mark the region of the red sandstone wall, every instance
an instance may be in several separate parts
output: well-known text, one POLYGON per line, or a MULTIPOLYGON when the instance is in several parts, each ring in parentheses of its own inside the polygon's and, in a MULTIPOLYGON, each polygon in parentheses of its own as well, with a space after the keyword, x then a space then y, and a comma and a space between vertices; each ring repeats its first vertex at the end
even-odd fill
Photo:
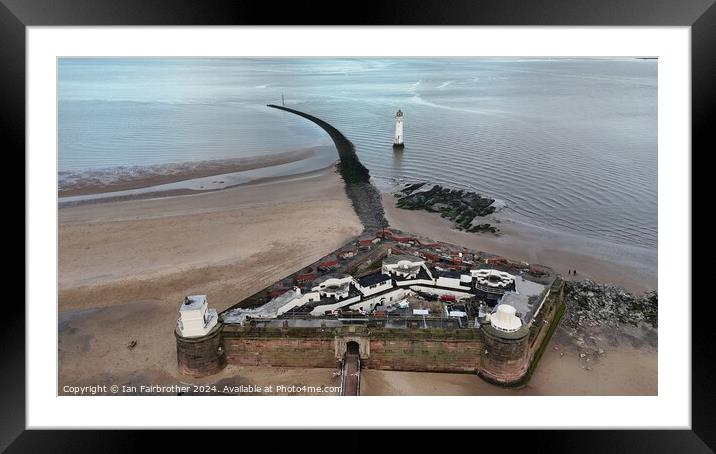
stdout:
POLYGON ((337 366, 334 349, 334 339, 286 338, 237 338, 224 338, 228 362, 232 364, 251 366, 304 367, 318 367, 333 368, 337 366))
POLYGON ((528 354, 529 331, 525 331, 523 337, 516 339, 506 339, 492 334, 489 326, 483 327, 485 348, 482 352, 481 359, 481 366, 480 375, 490 381, 501 384, 517 383, 524 377, 529 367, 528 354))
POLYGON ((180 336, 175 332, 175 336, 177 340, 177 359, 179 372, 185 375, 196 377, 202 377, 218 373, 226 364, 226 358, 222 342, 221 327, 217 326, 206 336, 199 338, 185 338, 180 336))
POLYGON ((478 340, 433 341, 429 340, 393 340, 371 339, 370 344, 370 357, 364 360, 365 367, 376 369, 415 371, 456 372, 474 372, 478 368, 482 343, 478 340))
MULTIPOLYGON (((416 340, 391 340, 371 339, 370 344, 370 357, 362 359, 364 367, 380 369, 414 371, 475 372, 479 364, 481 345, 479 340, 444 341, 416 340)), ((280 338, 237 338, 224 338, 227 360, 231 364, 250 366, 315 367, 337 367, 334 339, 280 338)))

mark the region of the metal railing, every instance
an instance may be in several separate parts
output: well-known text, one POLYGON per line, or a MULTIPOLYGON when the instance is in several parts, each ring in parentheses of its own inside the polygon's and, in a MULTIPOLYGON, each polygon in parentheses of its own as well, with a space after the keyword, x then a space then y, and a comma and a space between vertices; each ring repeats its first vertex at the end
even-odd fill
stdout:
POLYGON ((344 389, 345 383, 345 369, 346 365, 345 358, 341 360, 341 367, 340 392, 339 396, 344 396, 345 394, 345 387, 344 389))

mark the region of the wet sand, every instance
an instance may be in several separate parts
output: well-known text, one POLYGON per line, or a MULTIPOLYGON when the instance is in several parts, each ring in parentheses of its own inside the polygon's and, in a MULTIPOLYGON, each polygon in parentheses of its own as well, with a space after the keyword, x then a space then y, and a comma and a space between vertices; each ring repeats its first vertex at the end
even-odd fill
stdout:
POLYGON ((224 160, 202 161, 152 166, 136 169, 96 171, 74 175, 74 172, 66 172, 73 175, 72 181, 63 182, 58 193, 58 197, 66 197, 122 191, 150 187, 211 176, 240 172, 285 164, 306 159, 315 155, 318 151, 309 148, 274 154, 264 157, 252 157, 224 160))
MULTIPOLYGON (((186 384, 217 385, 217 389, 207 389, 186 394, 297 395, 338 395, 338 390, 334 388, 319 392, 314 389, 293 389, 289 386, 336 387, 340 385, 340 378, 335 374, 338 370, 318 368, 311 369, 260 367, 241 367, 229 365, 218 374, 200 379, 184 377, 176 372, 175 340, 172 328, 176 317, 176 308, 156 299, 109 306, 92 310, 60 312, 59 355, 60 376, 58 394, 63 395, 71 394, 64 386, 112 385, 123 386, 157 385, 162 386, 186 384), (274 386, 272 390, 258 393, 236 387, 241 385, 274 386), (133 348, 127 348, 131 341, 137 342, 133 348), (283 384, 285 389, 276 388, 283 384)), ((138 391, 117 393, 117 395, 148 395, 138 391)), ((116 395, 109 391, 102 395, 116 395)), ((177 393, 158 393, 165 395, 174 395, 177 393)))
POLYGON ((485 217, 485 221, 495 224, 502 232, 498 235, 487 233, 474 233, 458 231, 452 227, 452 222, 436 214, 423 211, 399 209, 395 207, 395 198, 390 194, 382 194, 385 213, 390 225, 395 228, 441 241, 462 245, 469 248, 504 256, 508 258, 546 265, 569 279, 591 279, 595 281, 614 283, 632 292, 641 293, 648 290, 656 290, 658 282, 657 275, 656 254, 639 248, 620 247, 616 249, 612 246, 572 235, 535 228, 507 219, 498 213, 485 217), (576 269, 578 274, 574 277, 568 275, 569 269, 576 269))
POLYGON ((508 396, 533 395, 658 395, 657 365, 658 353, 655 345, 641 344, 634 345, 623 339, 615 345, 605 347, 602 354, 579 357, 582 350, 561 326, 555 333, 543 355, 530 381, 526 386, 518 388, 505 388, 490 384, 473 374, 459 374, 366 370, 362 371, 361 394, 374 396, 389 395, 446 395, 489 395, 508 396))

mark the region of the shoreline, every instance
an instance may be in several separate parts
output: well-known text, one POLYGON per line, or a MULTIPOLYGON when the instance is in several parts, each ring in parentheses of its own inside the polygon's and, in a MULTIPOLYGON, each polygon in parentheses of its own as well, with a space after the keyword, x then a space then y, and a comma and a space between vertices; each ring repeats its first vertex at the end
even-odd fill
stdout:
MULTIPOLYGON (((83 205, 99 201, 113 202, 173 197, 223 191, 252 184, 290 182, 289 176, 305 176, 325 170, 328 166, 306 172, 278 168, 292 163, 309 161, 313 155, 332 149, 332 165, 341 176, 345 193, 365 230, 390 226, 402 231, 492 254, 549 267, 569 280, 589 280, 617 285, 632 293, 641 293, 658 290, 658 251, 642 247, 621 245, 589 238, 584 234, 565 232, 530 224, 528 220, 509 217, 501 210, 481 217, 485 224, 498 226, 499 234, 471 232, 456 229, 451 221, 435 214, 420 210, 398 209, 393 192, 397 187, 378 189, 370 177, 368 169, 360 162, 353 144, 338 130, 324 121, 307 113, 283 106, 268 103, 267 107, 287 112, 303 117, 321 127, 331 138, 335 147, 315 147, 272 156, 262 167, 253 161, 254 168, 232 174, 228 173, 211 176, 222 181, 210 181, 197 178, 142 188, 81 196, 60 197, 59 207, 83 205), (276 164, 283 159, 300 159, 287 164, 276 164), (257 171, 247 178, 247 173, 257 171), (336 165, 335 151, 339 159, 336 165), (575 274, 569 272, 576 269, 575 274)), ((214 172, 228 167, 215 164, 222 161, 212 161, 214 172)), ((208 167, 192 167, 193 172, 209 172, 208 167)), ((183 172, 176 172, 167 178, 178 178, 183 172)), ((98 191, 105 187, 101 185, 87 190, 98 191)))
MULTIPOLYGON (((58 188, 58 199, 77 198, 84 196, 93 196, 163 187, 167 185, 214 177, 218 177, 261 169, 265 169, 308 160, 328 151, 326 146, 315 146, 271 155, 267 157, 254 157, 165 164, 137 168, 133 167, 129 168, 122 167, 76 172, 64 172, 68 174, 76 174, 74 182, 61 184, 62 188, 58 188), (115 179, 106 183, 101 180, 115 179), (123 170, 128 175, 120 175, 123 170)), ((158 189, 151 193, 163 193, 169 191, 158 189)), ((308 169, 305 173, 321 169, 322 167, 308 169)), ((227 186, 213 188, 208 190, 225 189, 227 186)), ((186 188, 188 193, 197 191, 186 188)))
MULTIPOLYGON (((419 210, 398 209, 395 204, 396 199, 391 192, 380 192, 384 214, 390 226, 400 230, 439 241, 447 242, 516 260, 549 266, 569 280, 579 280, 590 279, 596 282, 615 284, 635 294, 658 289, 658 272, 648 268, 656 268, 656 252, 642 248, 602 243, 582 235, 551 230, 528 224, 519 220, 511 219, 500 211, 484 217, 485 222, 490 222, 499 227, 500 234, 466 232, 455 229, 451 221, 443 218, 437 214, 419 210), (569 269, 578 269, 577 277, 566 273, 569 269)), ((336 164, 296 174, 268 176, 230 186, 199 191, 185 188, 172 190, 59 203, 62 213, 68 208, 97 205, 113 206, 118 203, 146 200, 175 200, 171 205, 181 205, 188 195, 195 197, 200 195, 219 194, 250 188, 255 191, 264 186, 290 186, 301 182, 320 181, 329 173, 337 176, 336 164)), ((344 191, 349 193, 347 185, 341 181, 344 191)))
MULTIPOLYGON (((161 190, 122 195, 112 195, 115 193, 100 193, 101 197, 93 198, 84 198, 76 200, 66 201, 58 201, 58 206, 62 208, 74 206, 117 202, 137 200, 158 199, 214 193, 247 186, 255 186, 276 183, 286 183, 320 177, 331 171, 335 171, 335 163, 327 166, 304 172, 286 175, 279 175, 262 177, 258 177, 245 182, 229 185, 217 188, 196 190, 187 188, 179 189, 161 190)), ((219 177, 223 175, 216 175, 213 177, 219 177)), ((155 188, 154 186, 147 189, 155 188)))
POLYGON ((580 280, 589 279, 602 283, 612 283, 636 294, 658 289, 658 279, 656 267, 656 251, 598 242, 584 236, 544 229, 507 218, 498 212, 484 217, 485 221, 499 226, 500 234, 464 232, 455 229, 451 221, 443 218, 438 214, 417 210, 406 210, 395 207, 395 198, 391 193, 383 192, 382 197, 386 217, 392 227, 439 241, 451 243, 517 260, 524 260, 530 263, 548 266, 564 276, 565 280, 580 280), (568 274, 569 269, 577 269, 577 276, 568 274))

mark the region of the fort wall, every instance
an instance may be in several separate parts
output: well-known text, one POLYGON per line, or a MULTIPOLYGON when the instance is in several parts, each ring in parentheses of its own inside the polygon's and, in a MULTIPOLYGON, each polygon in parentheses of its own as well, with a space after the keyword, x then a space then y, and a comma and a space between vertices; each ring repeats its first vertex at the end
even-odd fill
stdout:
POLYGON ((379 326, 349 325, 338 327, 303 327, 219 324, 208 335, 198 338, 183 338, 177 334, 177 356, 180 372, 186 375, 200 377, 216 373, 228 363, 245 366, 305 367, 337 368, 349 342, 357 342, 363 367, 387 370, 476 373, 491 383, 509 386, 523 384, 529 377, 529 373, 540 356, 551 334, 550 326, 557 321, 563 301, 563 283, 559 279, 534 322, 514 332, 502 332, 487 324, 474 328, 421 328, 413 326, 403 329, 392 329, 379 326))
POLYGON ((229 337, 224 340, 227 350, 227 359, 230 364, 249 366, 303 367, 310 368, 335 368, 339 362, 334 353, 334 339, 307 338, 253 338, 229 337))
POLYGON ((226 352, 223 343, 223 327, 222 323, 217 323, 205 336, 194 338, 183 337, 175 330, 176 343, 177 347, 177 359, 179 372, 185 375, 195 377, 202 377, 214 374, 218 372, 224 368, 226 364, 226 352))
POLYGON ((370 356, 363 361, 366 368, 374 369, 413 371, 446 372, 477 372, 479 368, 480 352, 483 344, 481 339, 477 336, 473 339, 466 340, 414 339, 370 339, 370 356))
POLYGON ((511 384, 519 382, 526 374, 529 366, 529 351, 528 347, 529 335, 529 329, 524 326, 514 333, 504 333, 500 332, 489 325, 484 325, 482 329, 485 346, 481 353, 479 374, 488 381, 499 384, 511 384))

